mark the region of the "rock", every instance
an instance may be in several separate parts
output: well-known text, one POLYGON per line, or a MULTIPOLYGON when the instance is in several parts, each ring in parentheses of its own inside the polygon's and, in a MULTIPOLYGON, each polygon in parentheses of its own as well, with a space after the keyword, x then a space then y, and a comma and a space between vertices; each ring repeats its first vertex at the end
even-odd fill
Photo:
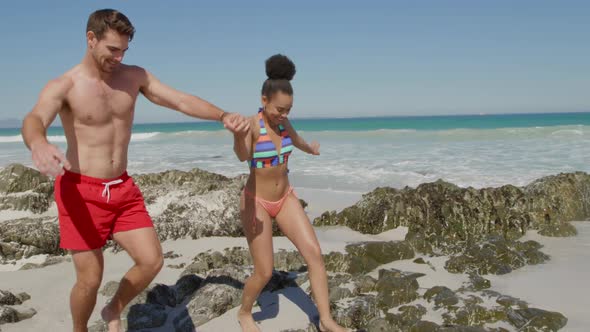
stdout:
POLYGON ((274 254, 274 267, 279 270, 288 271, 303 272, 307 272, 307 266, 303 258, 299 252, 295 251, 287 251, 282 249, 274 254))
POLYGON ((578 234, 576 228, 570 223, 558 223, 556 224, 543 224, 539 229, 539 234, 544 236, 555 237, 569 237, 574 236, 578 234))
POLYGON ((22 300, 18 297, 12 293, 8 291, 0 290, 0 305, 18 305, 22 304, 22 300))
POLYGON ((45 262, 44 262, 40 264, 32 263, 27 263, 20 268, 19 270, 27 270, 41 268, 52 265, 58 264, 68 260, 69 259, 63 256, 50 256, 46 258, 45 262))
MULTIPOLYGON (((475 305, 484 303, 484 300, 480 297, 476 295, 472 294, 467 294, 467 296, 466 297, 462 297, 461 299, 465 305, 475 305)), ((465 293, 459 292, 457 293, 459 294, 463 294, 465 293)))
POLYGON ((297 285, 300 286, 308 281, 309 281, 309 277, 307 273, 300 273, 296 275, 295 280, 294 280, 297 285))
POLYGON ((210 320, 221 315, 235 306, 239 305, 241 298, 243 283, 248 275, 239 267, 230 265, 222 269, 212 271, 210 275, 204 280, 201 287, 193 294, 189 298, 187 306, 188 313, 193 323, 197 326, 201 325, 210 320))
POLYGON ((15 323, 33 317, 36 313, 35 309, 26 309, 18 310, 10 306, 0 305, 0 324, 11 323, 15 323))
POLYGON ((167 267, 175 269, 182 269, 186 267, 186 263, 183 263, 179 264, 171 264, 167 265, 167 267))
POLYGON ((418 294, 417 292, 419 285, 416 279, 419 277, 424 276, 424 274, 414 273, 404 273, 398 270, 391 269, 389 270, 381 269, 379 272, 379 277, 375 289, 377 290, 378 294, 376 298, 378 307, 383 310, 387 310, 398 305, 408 303, 418 298, 418 294))
POLYGON ((163 255, 164 260, 165 259, 174 259, 182 256, 181 255, 177 254, 172 251, 169 251, 165 253, 163 255))
POLYGON ((34 255, 46 254, 53 255, 66 255, 65 251, 59 248, 59 227, 55 218, 41 217, 43 218, 24 218, 8 221, 0 222, 0 259, 9 260, 16 260, 30 257, 34 255))
POLYGON ((338 272, 344 272, 354 274, 363 274, 371 271, 381 265, 389 263, 396 260, 409 259, 414 257, 414 252, 409 243, 403 241, 399 242, 392 241, 388 242, 369 242, 352 244, 345 246, 346 254, 335 252, 323 256, 327 271, 338 272))
POLYGON ((0 305, 0 324, 13 323, 15 323, 19 321, 18 316, 18 312, 14 308, 2 305, 0 305))
MULTIPOLYGON (((332 313, 337 322, 346 327, 368 331, 486 331, 485 326, 502 321, 527 331, 545 330, 537 326, 559 326, 562 322, 563 315, 535 309, 528 312, 526 303, 490 290, 478 290, 473 287, 462 288, 455 292, 444 286, 436 286, 423 293, 426 300, 435 304, 444 320, 444 327, 421 320, 427 311, 422 305, 402 305, 418 299, 418 280, 423 274, 381 269, 377 280, 368 275, 341 273, 329 275, 328 282, 332 313), (536 326, 524 326, 529 320, 536 326), (487 297, 486 308, 482 297, 487 297), (495 301, 498 306, 488 306, 495 301)), ((229 249, 223 253, 215 252, 197 256, 196 261, 202 262, 204 267, 220 265, 224 267, 208 271, 200 270, 203 276, 195 274, 185 274, 174 286, 154 285, 133 301, 129 314, 123 313, 130 331, 156 329, 166 322, 172 322, 175 331, 194 331, 196 327, 224 313, 239 304, 244 281, 252 271, 252 267, 233 264, 227 261, 242 261, 241 250, 229 249), (236 254, 234 258, 230 258, 232 253, 236 254)), ((299 278, 304 280, 305 273, 274 271, 271 279, 263 291, 272 292, 289 287, 297 287, 299 278)), ((504 332, 503 328, 489 329, 489 331, 504 332)), ((472 274, 471 279, 485 279, 472 274)), ((487 284, 481 280, 476 283, 487 284)), ((531 243, 530 247, 539 247, 531 243)))
POLYGON ((50 194, 54 191, 45 186, 51 183, 51 179, 48 177, 33 169, 20 164, 11 164, 0 170, 0 193, 20 193, 28 191, 33 191, 50 194))
MULTIPOLYGON (((134 180, 141 189, 156 229, 161 240, 185 238, 198 238, 204 236, 242 236, 242 228, 239 219, 239 195, 247 177, 241 176, 232 179, 216 174, 195 169, 189 172, 175 171, 138 175, 134 176, 134 180)), ((55 216, 34 218, 25 218, 7 221, 0 224, 0 260, 4 261, 25 258, 37 254, 64 255, 65 251, 59 250, 59 233, 57 220, 55 216)), ((46 211, 53 200, 53 184, 52 180, 31 169, 21 165, 10 165, 0 171, 0 209, 24 209, 37 213, 46 211)), ((121 250, 110 240, 106 247, 114 247, 114 251, 121 250)), ((37 267, 30 264, 27 268, 37 267)))
POLYGON ((319 330, 317 326, 312 323, 311 323, 304 329, 291 329, 283 330, 280 332, 319 332, 319 330))
POLYGON ((429 321, 420 321, 415 324, 415 325, 411 327, 409 331, 412 332, 438 332, 440 327, 439 326, 439 325, 429 321))
POLYGON ((515 309, 517 310, 508 309, 508 318, 509 322, 520 330, 518 331, 557 331, 562 328, 567 324, 567 318, 560 313, 556 312, 552 312, 534 308, 529 308, 525 309, 515 309))
POLYGON ((308 205, 308 204, 305 200, 301 199, 299 199, 299 201, 303 209, 305 209, 308 205))
POLYGON ((20 321, 31 318, 35 315, 36 315, 37 311, 35 309, 29 308, 25 308, 27 309, 17 310, 18 320, 20 321))
POLYGON ((330 302, 336 302, 343 299, 346 299, 372 292, 374 293, 377 280, 367 275, 355 275, 355 276, 348 274, 339 274, 335 275, 329 275, 328 282, 330 302))
MULTIPOLYGON (((363 196, 361 201, 340 213, 326 212, 315 224, 342 224, 365 233, 377 233, 400 226, 409 227, 405 241, 389 242, 367 242, 348 245, 343 253, 330 253, 323 256, 329 273, 330 300, 334 316, 339 323, 351 328, 373 331, 481 331, 488 325, 499 321, 506 322, 523 331, 553 331, 565 325, 567 318, 560 314, 529 307, 526 302, 488 290, 491 282, 480 275, 506 273, 527 264, 539 264, 550 258, 540 251, 542 245, 533 241, 514 241, 529 229, 538 229, 540 234, 552 236, 572 235, 575 229, 563 221, 584 219, 590 216, 590 175, 583 173, 573 173, 544 178, 524 187, 507 186, 481 189, 463 188, 441 181, 405 189, 380 188, 363 196), (419 298, 418 273, 408 273, 396 270, 380 270, 378 280, 366 274, 384 264, 414 257, 416 252, 432 255, 450 254, 445 267, 453 273, 469 273, 469 284, 455 292, 441 285, 427 290, 424 297, 436 305, 445 322, 443 327, 422 320, 427 309, 413 302, 419 298)), ((151 285, 132 301, 122 316, 124 330, 143 331, 161 328, 166 323, 174 325, 174 331, 189 331, 239 305, 243 283, 252 272, 252 261, 248 250, 242 247, 198 254, 189 265, 176 264, 184 270, 175 285, 151 285)), ((246 176, 231 178, 199 170, 186 172, 172 171, 135 176, 135 181, 141 189, 161 240, 219 235, 242 236, 238 201, 246 176)), ((39 254, 51 255, 45 263, 24 266, 34 268, 61 262, 65 253, 58 246, 59 229, 55 218, 44 213, 43 217, 25 218, 0 223, 0 261, 11 261, 39 254)), ((9 171, 0 171, 0 209, 18 206, 23 209, 45 211, 51 202, 53 189, 51 181, 24 167, 15 166, 9 171), (24 174, 25 182, 12 174, 24 174)), ((300 254, 293 251, 280 251, 274 254, 275 272, 264 290, 270 292, 300 285, 308 281, 307 267, 300 254)), ((29 316, 33 313, 0 304, 0 319, 14 320, 29 316)), ((113 296, 119 282, 108 282, 100 291, 106 296, 113 296)), ((29 296, 12 294, 7 303, 24 302, 29 296)), ((96 322, 91 331, 106 331, 106 325, 96 322)), ((179 258, 174 252, 166 252, 166 259, 179 258)), ((420 256, 414 263, 432 265, 420 256)), ((305 331, 316 331, 312 323, 305 331)), ((109 242, 114 251, 121 250, 109 242)))
POLYGON ((47 211, 53 199, 53 183, 51 179, 37 171, 20 164, 12 164, 0 170, 0 210, 10 209, 13 210, 27 210, 36 213, 41 213, 47 211))
POLYGON ((482 327, 476 326, 454 326, 450 327, 443 327, 438 330, 441 332, 489 332, 489 330, 482 327))
POLYGON ((386 314, 386 318, 391 326, 403 331, 408 331, 411 327, 416 325, 427 312, 426 308, 420 305, 405 305, 398 308, 399 313, 395 314, 390 312, 386 314))
POLYGON ((417 258, 413 261, 413 262, 417 264, 426 264, 425 260, 421 257, 417 258))
POLYGON ((437 307, 445 306, 446 307, 455 305, 459 303, 459 299, 455 293, 447 287, 441 286, 436 286, 431 288, 425 292, 424 297, 428 302, 434 302, 437 307))
POLYGON ((590 216, 590 174, 577 172, 541 178, 524 187, 518 187, 507 185, 497 188, 460 188, 454 185, 440 180, 435 182, 422 184, 414 189, 407 187, 401 190, 390 188, 378 188, 362 197, 355 205, 344 209, 339 213, 327 211, 313 221, 315 225, 343 225, 365 234, 376 234, 401 226, 409 227, 409 234, 418 233, 430 236, 434 235, 450 243, 463 241, 476 242, 483 239, 486 235, 497 233, 509 239, 519 238, 527 229, 538 229, 545 224, 561 224, 558 220, 568 221, 575 220, 583 220, 590 216))
POLYGON ((32 298, 31 297, 28 293, 24 292, 22 292, 16 295, 16 297, 21 301, 19 302, 23 303, 28 300, 32 298))
POLYGON ((329 289, 329 298, 330 302, 335 302, 341 299, 348 298, 352 297, 353 295, 352 291, 350 289, 339 287, 334 287, 329 289))
POLYGON ((500 295, 496 300, 497 303, 507 308, 514 307, 524 309, 528 308, 528 304, 526 302, 514 297, 504 295, 500 295))
POLYGON ((525 195, 529 198, 528 202, 531 219, 539 224, 548 223, 558 224, 563 221, 585 220, 590 214, 590 200, 588 200, 590 187, 589 179, 590 175, 583 172, 577 172, 573 173, 563 173, 556 175, 549 176, 536 180, 523 188, 525 195))
POLYGON ((469 277, 470 283, 469 289, 477 291, 485 289, 489 289, 491 287, 491 283, 490 280, 486 279, 475 273, 469 273, 469 277))
POLYGON ((377 280, 370 276, 366 275, 360 275, 362 276, 357 276, 353 278, 355 284, 354 293, 355 294, 357 295, 374 291, 377 283, 377 280))
POLYGON ((486 274, 495 274, 499 275, 508 273, 527 264, 538 264, 546 261, 550 257, 537 250, 540 246, 537 242, 533 241, 522 242, 506 240, 502 237, 497 235, 489 235, 483 244, 471 245, 465 249, 463 253, 452 257, 446 262, 445 267, 450 273, 456 273, 473 272, 481 275, 486 274))
POLYGON ((335 320, 341 325, 348 328, 353 328, 357 329, 362 328, 367 325, 370 321, 378 316, 380 311, 377 306, 376 296, 367 294, 368 295, 362 295, 352 298, 339 301, 333 304, 332 313, 335 320))
MULTIPOLYGON (((188 265, 181 275, 194 274, 198 274, 202 275, 206 274, 209 270, 221 268, 227 265, 233 265, 248 266, 252 265, 251 255, 247 249, 239 247, 235 247, 230 249, 226 249, 222 252, 207 252, 198 254, 193 260, 193 263, 188 265)), ((303 272, 307 270, 304 260, 298 252, 294 251, 280 250, 274 254, 274 267, 279 270, 303 272)))
POLYGON ((396 332, 400 331, 401 332, 401 330, 394 327, 385 319, 383 318, 375 318, 368 323, 365 329, 368 332, 396 332))
POLYGON ((506 319, 506 314, 501 308, 487 308, 478 304, 470 303, 466 303, 466 305, 454 311, 449 311, 443 314, 442 316, 446 325, 452 325, 477 326, 482 326, 487 323, 491 324, 506 319))
POLYGON ((208 236, 243 236, 242 228, 239 218, 239 202, 240 192, 245 182, 246 177, 242 176, 231 179, 224 176, 196 169, 186 172, 173 170, 157 173, 134 175, 135 183, 140 187, 153 220, 160 239, 198 238, 208 236), (155 202, 159 208, 150 208, 151 205, 156 206, 155 202))

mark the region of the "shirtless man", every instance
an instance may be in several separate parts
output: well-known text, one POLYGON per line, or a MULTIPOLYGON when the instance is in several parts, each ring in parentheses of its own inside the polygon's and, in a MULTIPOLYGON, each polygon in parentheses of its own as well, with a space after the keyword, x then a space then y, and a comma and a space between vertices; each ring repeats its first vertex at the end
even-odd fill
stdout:
POLYGON ((110 332, 120 331, 120 315, 124 307, 152 281, 163 265, 162 250, 151 220, 146 210, 141 192, 126 172, 128 151, 136 100, 139 92, 154 103, 198 118, 221 121, 227 129, 234 133, 246 132, 249 127, 248 121, 239 114, 225 112, 200 98, 178 91, 162 83, 144 68, 121 63, 135 30, 128 18, 117 10, 105 9, 90 14, 87 26, 87 50, 81 62, 60 77, 49 82, 43 89, 35 106, 23 121, 22 134, 26 145, 31 151, 34 164, 43 174, 55 176, 55 199, 58 207, 61 247, 71 252, 77 278, 70 295, 70 305, 74 331, 87 331, 87 324, 96 303, 97 292, 102 281, 103 267, 102 248, 110 236, 133 258, 134 265, 124 276, 114 297, 101 311, 101 316, 108 324, 110 332), (64 156, 56 146, 49 143, 45 131, 59 113, 67 141, 67 151, 64 156))

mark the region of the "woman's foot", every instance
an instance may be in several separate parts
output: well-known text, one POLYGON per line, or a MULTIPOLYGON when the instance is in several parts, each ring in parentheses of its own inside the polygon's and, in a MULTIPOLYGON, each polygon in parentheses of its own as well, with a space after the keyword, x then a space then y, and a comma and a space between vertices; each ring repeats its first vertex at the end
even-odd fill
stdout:
POLYGON ((350 330, 338 325, 338 323, 332 319, 327 319, 329 320, 322 320, 319 325, 319 327, 320 331, 325 332, 349 332, 350 330))
POLYGON ((261 332, 261 331, 256 323, 253 318, 251 313, 249 312, 242 312, 241 309, 238 313, 237 318, 242 330, 242 332, 261 332))

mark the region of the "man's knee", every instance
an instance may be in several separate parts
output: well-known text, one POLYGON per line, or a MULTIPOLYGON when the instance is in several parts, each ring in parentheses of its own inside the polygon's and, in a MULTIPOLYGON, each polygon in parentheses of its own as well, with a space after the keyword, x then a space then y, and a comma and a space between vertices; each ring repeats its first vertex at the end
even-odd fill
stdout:
POLYGON ((157 273, 162 269, 164 262, 163 256, 161 251, 157 251, 159 252, 154 252, 143 256, 138 262, 138 266, 139 265, 153 273, 157 273))
POLYGON ((77 288, 89 294, 96 293, 98 290, 101 284, 102 280, 101 276, 82 276, 84 277, 79 277, 76 282, 76 288, 77 288))

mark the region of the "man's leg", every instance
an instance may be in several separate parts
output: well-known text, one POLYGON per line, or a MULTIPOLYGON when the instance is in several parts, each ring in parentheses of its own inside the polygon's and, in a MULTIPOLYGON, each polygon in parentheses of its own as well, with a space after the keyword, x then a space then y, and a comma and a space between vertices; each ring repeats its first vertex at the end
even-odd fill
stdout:
POLYGON ((70 305, 74 328, 74 332, 87 332, 87 324, 96 303, 97 293, 101 283, 104 264, 101 248, 96 250, 80 251, 71 251, 72 257, 76 272, 76 282, 70 294, 70 305))
POLYGON ((128 303, 143 290, 147 287, 161 269, 163 265, 163 258, 161 246, 156 233, 153 227, 146 227, 133 230, 114 233, 113 238, 130 256, 133 260, 135 264, 125 275, 121 281, 118 289, 111 301, 102 311, 102 316, 109 324, 109 331, 119 331, 120 315, 123 310, 128 303))

